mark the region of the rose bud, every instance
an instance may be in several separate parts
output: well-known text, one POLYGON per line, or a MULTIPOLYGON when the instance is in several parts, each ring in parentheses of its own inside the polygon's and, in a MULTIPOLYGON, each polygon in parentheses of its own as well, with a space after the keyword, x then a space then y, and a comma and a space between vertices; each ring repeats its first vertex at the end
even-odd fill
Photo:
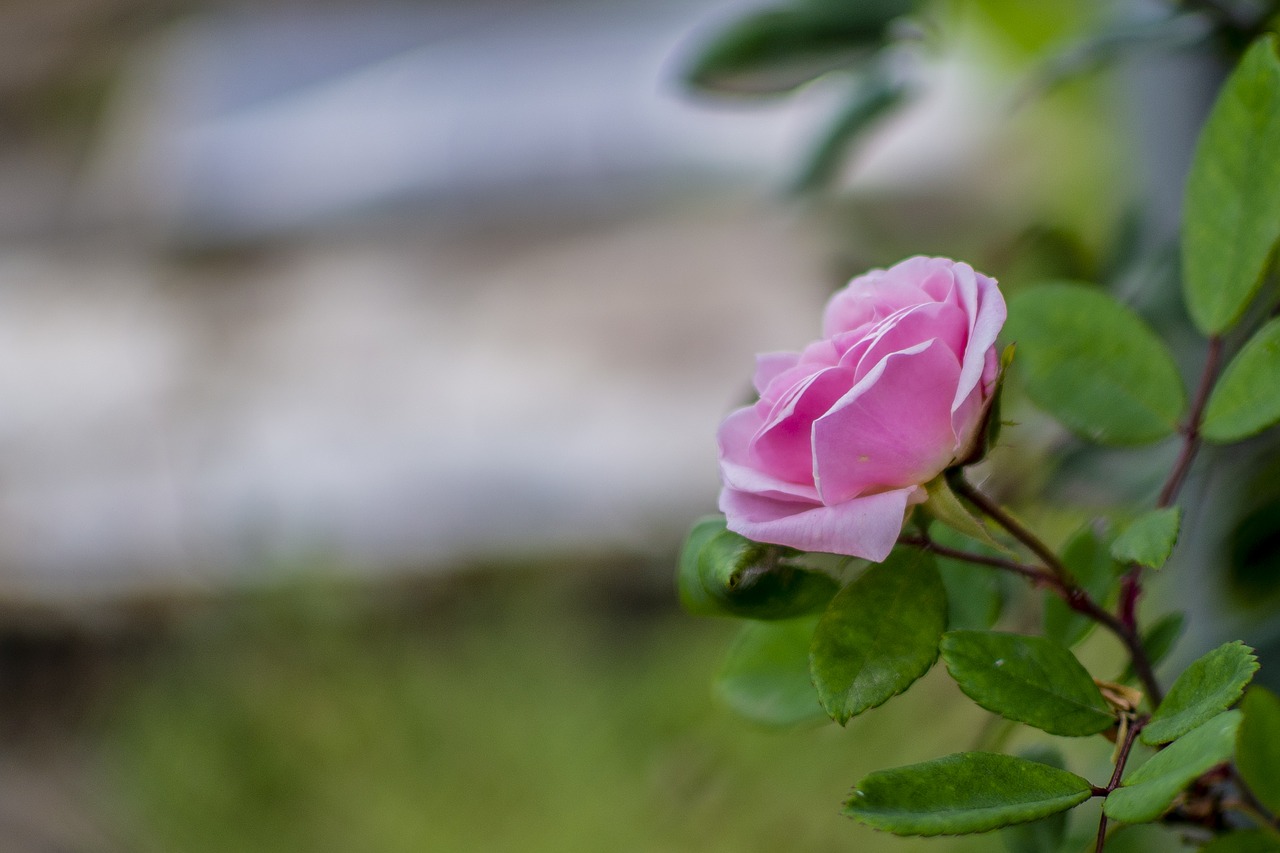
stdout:
POLYGON ((999 361, 994 342, 1006 318, 1006 306, 995 280, 974 271, 969 265, 943 258, 913 257, 890 268, 860 275, 832 297, 825 309, 823 337, 800 351, 759 355, 754 383, 760 395, 758 402, 731 413, 718 432, 722 489, 719 504, 730 529, 755 541, 883 561, 899 537, 907 510, 927 497, 923 485, 972 453, 996 388, 999 361))

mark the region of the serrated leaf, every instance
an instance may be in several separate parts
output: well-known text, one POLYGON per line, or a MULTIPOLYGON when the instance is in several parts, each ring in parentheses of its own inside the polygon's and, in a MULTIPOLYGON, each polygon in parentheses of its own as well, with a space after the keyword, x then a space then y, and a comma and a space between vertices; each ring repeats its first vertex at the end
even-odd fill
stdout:
POLYGON ((1225 712, 1203 723, 1156 754, 1134 771, 1127 773, 1121 787, 1112 792, 1104 801, 1103 810, 1110 818, 1127 823, 1139 823, 1156 820, 1170 807, 1177 795, 1202 774, 1231 758, 1241 713, 1237 710, 1225 712))
MULTIPOLYGON (((1160 618, 1143 634, 1142 643, 1148 659, 1153 667, 1160 663, 1172 649, 1177 640, 1181 635, 1185 622, 1185 615, 1181 613, 1170 613, 1160 618)), ((1117 680, 1122 683, 1131 683, 1137 679, 1131 661, 1117 680)))
POLYGON ((842 110, 824 133, 792 184, 792 192, 806 193, 818 190, 831 183, 839 171, 850 149, 861 136, 905 100, 908 90, 906 86, 882 73, 868 72, 852 91, 842 110))
POLYGON ((1041 285, 1010 300, 1005 336, 1018 344, 1017 365, 1033 401, 1083 438, 1103 444, 1124 446, 1146 444, 1168 437, 1175 431, 1186 404, 1185 389, 1166 346, 1135 313, 1096 288, 1071 282, 1041 285))
POLYGON ((865 57, 880 43, 890 22, 911 10, 911 0, 866 0, 856 3, 798 3, 760 10, 734 21, 705 43, 683 74, 688 85, 721 94, 753 95, 782 94, 835 69, 847 67, 865 57))
POLYGON ((862 779, 845 805, 844 813, 864 824, 900 835, 935 835, 976 833, 1035 820, 1068 810, 1091 797, 1091 784, 1075 774, 1034 761, 1000 754, 971 751, 909 766, 876 772, 862 779))
POLYGON ((827 719, 809 675, 809 648, 818 617, 804 617, 799 619, 771 622, 751 622, 744 624, 730 649, 715 685, 717 695, 737 714, 754 722, 772 726, 789 726, 827 719))
MULTIPOLYGON (((935 555, 936 562, 946 590, 948 602, 948 617, 947 630, 988 629, 998 620, 1005 600, 1004 575, 989 567, 935 555)), ((936 544, 991 556, 999 556, 998 552, 963 536, 949 527, 936 522, 929 527, 929 536, 936 544)))
MULTIPOLYGON (((1034 821, 1005 828, 999 833, 1008 853, 1053 853, 1061 848, 1065 837, 1067 824, 1067 812, 1061 812, 1034 821)), ((1065 771, 1065 760, 1057 749, 1040 745, 1021 752, 1020 757, 1065 771)))
POLYGON ((1227 366, 1217 383, 1206 408, 1201 434, 1209 441, 1220 443, 1239 441, 1280 422, 1280 317, 1271 320, 1253 336, 1227 366))
POLYGON ((1280 853, 1280 839, 1262 830, 1245 830, 1231 833, 1217 837, 1199 849, 1199 853, 1280 853))
POLYGON ((1152 569, 1158 569, 1166 562, 1176 543, 1180 527, 1181 509, 1176 506, 1148 512, 1134 520, 1112 544, 1110 551, 1115 559, 1123 563, 1134 562, 1152 569))
POLYGON ((938 646, 947 618, 946 593, 933 557, 927 553, 899 547, 885 562, 873 566, 837 594, 820 618, 810 650, 810 670, 822 704, 830 716, 842 725, 851 717, 884 703, 926 673, 937 658, 938 646))
POLYGON ((1280 183, 1280 67, 1274 35, 1261 38, 1247 51, 1221 91, 1199 137, 1186 187, 1182 243, 1184 294, 1192 321, 1207 335, 1219 334, 1234 325, 1258 290, 1280 230, 1280 195, 1274 191, 1280 183))
POLYGON ((779 546, 757 543, 726 529, 724 516, 708 516, 695 522, 680 555, 677 580, 680 599, 684 607, 693 614, 762 619, 787 619, 815 612, 825 607, 837 590, 836 582, 824 573, 807 570, 792 562, 800 553, 779 546))
MULTIPOLYGON (((1119 566, 1110 555, 1106 537, 1100 537, 1092 525, 1087 525, 1072 537, 1062 551, 1062 558, 1080 586, 1098 603, 1105 604, 1117 579, 1119 566)), ((1044 598, 1043 635, 1068 649, 1085 638, 1097 626, 1094 621, 1071 609, 1060 597, 1049 595, 1044 598)))
POLYGON ((984 631, 955 631, 943 636, 940 652, 948 670, 963 692, 984 708, 1009 719, 1030 725, 1052 734, 1064 736, 1082 736, 1095 734, 1114 725, 1115 718, 1091 677, 1070 651, 1045 638, 984 631))
POLYGON ((1259 667, 1252 649, 1237 640, 1219 647, 1192 663, 1176 680, 1141 734, 1142 741, 1150 745, 1166 743, 1182 736, 1236 702, 1259 667))
POLYGON ((1244 716, 1237 738, 1237 766, 1245 781, 1261 803, 1273 813, 1280 811, 1280 698, 1270 691, 1255 685, 1249 689, 1241 706, 1244 716))

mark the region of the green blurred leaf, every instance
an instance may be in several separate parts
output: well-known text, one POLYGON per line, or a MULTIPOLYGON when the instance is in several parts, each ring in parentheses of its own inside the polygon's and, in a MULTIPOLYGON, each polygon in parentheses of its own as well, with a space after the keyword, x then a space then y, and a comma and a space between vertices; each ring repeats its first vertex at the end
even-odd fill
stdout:
POLYGON ((1253 44, 1225 84, 1198 140, 1185 194, 1182 246, 1185 297, 1192 320, 1207 336, 1224 332, 1238 321, 1258 289, 1280 231, 1280 165, 1280 67, 1274 35, 1266 35, 1253 44))
POLYGON ((912 10, 912 0, 862 0, 850 3, 830 3, 809 1, 756 11, 732 23, 706 42, 683 73, 686 83, 694 87, 718 93, 755 95, 784 93, 833 70, 849 66, 866 57, 883 42, 888 23, 912 10))
POLYGON ((1261 803, 1274 813, 1280 810, 1280 700, 1274 693, 1259 686, 1253 686, 1247 693, 1241 707, 1244 717, 1238 733, 1236 759, 1238 769, 1245 781, 1261 803))
POLYGON ((807 570, 791 562, 800 553, 778 546, 753 542, 727 529, 723 516, 709 516, 695 522, 680 555, 677 581, 680 598, 684 607, 693 614, 765 619, 786 619, 818 611, 826 606, 837 590, 836 582, 823 573, 807 570))
POLYGON ((1223 443, 1238 441, 1262 431, 1280 421, 1280 316, 1269 322, 1253 336, 1227 366, 1217 383, 1206 408, 1201 433, 1208 441, 1223 443))
MULTIPOLYGON (((1005 599, 1004 576, 996 569, 942 556, 934 555, 947 593, 948 605, 948 630, 976 629, 983 630, 990 628, 999 618, 1005 599)), ((929 536, 936 544, 991 556, 999 556, 998 552, 964 536, 943 524, 936 522, 929 527, 929 536)))
POLYGON ((956 754, 927 762, 873 773, 861 781, 845 805, 844 813, 865 824, 900 835, 933 835, 974 833, 1031 821, 1068 810, 1092 795, 1090 783, 1075 774, 1034 761, 1001 754, 972 752, 956 754))
POLYGON ((1233 832, 1217 837, 1199 849, 1199 853, 1280 853, 1280 840, 1263 830, 1246 830, 1233 832))
POLYGON ((1184 48, 1202 41, 1214 32, 1203 16, 1188 13, 1168 15, 1164 17, 1113 22, 1106 29, 1088 34, 1057 52, 1036 72, 1028 88, 1030 94, 1043 93, 1072 78, 1096 71, 1144 50, 1168 50, 1184 48))
POLYGON ((1166 743, 1182 736, 1236 702, 1259 667, 1252 649, 1237 640, 1219 647, 1192 663, 1176 680, 1141 734, 1142 741, 1150 745, 1166 743))
POLYGON ((727 705, 742 717, 765 725, 787 726, 827 719, 809 675, 809 648, 818 617, 804 617, 799 619, 771 622, 750 622, 743 625, 729 652, 715 685, 716 692, 727 705))
POLYGON ((1139 445, 1161 440, 1175 431, 1186 404, 1185 392, 1175 365, 1165 345, 1135 313, 1104 293, 1083 284, 1056 283, 1039 286, 1010 300, 1005 336, 1018 344, 1018 366, 1032 400, 1083 438, 1107 445, 1139 445))
MULTIPOLYGON (((1005 828, 999 833, 1008 853, 1054 853, 1062 847, 1067 827, 1067 815, 1065 811, 1034 821, 1005 828)), ((1065 761, 1057 749, 1045 746, 1037 746, 1021 752, 1020 757, 1061 770, 1065 770, 1065 761)))
POLYGON ((947 620, 946 592, 931 554, 900 547, 883 563, 871 566, 863 575, 838 593, 819 620, 810 651, 811 672, 822 704, 832 718, 843 725, 851 717, 884 703, 926 673, 937 658, 939 641, 947 620))
POLYGON ((1115 718, 1091 677, 1070 651, 1045 638, 984 631, 956 631, 944 635, 941 644, 941 654, 948 670, 963 692, 984 708, 1006 718, 1027 724, 1052 734, 1064 736, 1084 736, 1098 733, 1112 726, 1115 718))
POLYGON ((1166 562, 1176 543, 1180 527, 1181 509, 1176 506, 1148 512, 1134 520, 1114 541, 1110 550, 1113 557, 1122 563, 1135 562, 1149 568, 1158 569, 1166 562))
MULTIPOLYGON (((1081 587, 1087 591, 1093 599, 1101 604, 1105 603, 1116 581, 1119 567, 1110 554, 1105 537, 1100 537, 1092 525, 1087 525, 1073 536, 1062 551, 1062 558, 1081 587)), ((1065 647, 1072 647, 1085 638, 1096 625, 1091 619, 1073 610, 1059 596, 1047 595, 1044 600, 1043 635, 1065 647)))
MULTIPOLYGON (((1185 624, 1185 613, 1169 613, 1159 619, 1143 634, 1142 643, 1148 659, 1153 667, 1162 661, 1172 649, 1181 634, 1185 624)), ((1122 683, 1132 683, 1137 679, 1131 661, 1117 680, 1122 683)))
POLYGON ((1127 773, 1121 787, 1112 792, 1104 801, 1103 810, 1110 818, 1127 823, 1139 823, 1156 820, 1167 810, 1179 793, 1205 772, 1231 758, 1241 715, 1239 711, 1227 711, 1205 722, 1153 756, 1135 771, 1127 773))
POLYGON ((866 73, 853 90, 842 109, 805 161, 799 173, 792 183, 792 191, 796 193, 809 193, 823 188, 832 182, 846 158, 847 153, 854 143, 879 120, 903 102, 908 94, 908 87, 882 73, 866 73))

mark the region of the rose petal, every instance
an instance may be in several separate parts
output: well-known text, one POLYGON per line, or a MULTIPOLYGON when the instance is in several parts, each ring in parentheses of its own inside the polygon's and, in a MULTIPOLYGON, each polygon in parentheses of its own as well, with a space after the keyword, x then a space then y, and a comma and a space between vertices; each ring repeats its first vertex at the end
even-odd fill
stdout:
POLYGON ((721 476, 726 487, 771 497, 781 501, 796 501, 819 502, 817 492, 811 481, 801 483, 789 482, 760 469, 753 461, 749 444, 763 422, 754 407, 745 407, 732 413, 722 422, 717 435, 721 476))
POLYGON ((860 557, 877 562, 888 556, 900 534, 907 508, 918 489, 907 488, 884 492, 832 506, 786 503, 726 488, 721 493, 719 507, 726 516, 729 529, 756 541, 778 544, 808 551, 819 551, 860 557))
POLYGON ((892 274, 896 267, 891 270, 875 270, 854 279, 830 299, 824 311, 823 333, 825 338, 832 338, 840 334, 880 320, 900 309, 925 302, 934 301, 932 297, 913 282, 892 274))
POLYGON ((898 488, 928 482, 955 458, 956 446, 950 402, 960 368, 959 362, 943 342, 932 340, 886 357, 825 415, 814 422, 813 435, 816 486, 824 503, 830 506, 873 491, 898 488))
POLYGON ((794 367, 800 359, 800 354, 793 352, 770 352, 756 355, 756 370, 753 381, 754 386, 758 394, 764 395, 771 382, 784 372, 794 367))
POLYGON ((958 383, 952 402, 953 411, 957 411, 963 402, 980 382, 987 364, 987 353, 994 345, 1007 316, 1006 304, 995 280, 975 272, 965 264, 957 264, 958 274, 962 280, 972 277, 976 303, 970 316, 971 325, 958 383))
MULTIPOLYGON (((928 302, 898 311, 878 324, 869 338, 855 369, 855 375, 860 378, 891 353, 902 351, 934 338, 939 339, 951 350, 958 363, 964 354, 969 331, 969 320, 956 306, 938 302, 928 302)), ((855 351, 851 350, 846 359, 855 351)))
POLYGON ((810 376, 774 407, 751 440, 751 458, 761 469, 778 478, 799 483, 812 483, 814 475, 812 440, 812 426, 814 421, 825 414, 854 384, 852 371, 839 368, 825 368, 810 376))

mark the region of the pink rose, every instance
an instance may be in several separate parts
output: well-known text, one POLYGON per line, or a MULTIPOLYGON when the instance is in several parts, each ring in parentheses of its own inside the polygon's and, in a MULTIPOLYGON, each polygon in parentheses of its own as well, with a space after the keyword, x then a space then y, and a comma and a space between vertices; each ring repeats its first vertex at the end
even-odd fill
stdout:
POLYGON ((735 411, 721 425, 718 436, 723 487, 719 503, 731 529, 751 539, 811 551, 824 551, 882 561, 895 545, 909 507, 926 499, 922 485, 971 452, 993 394, 999 367, 994 341, 1006 318, 1006 306, 994 280, 961 263, 942 258, 915 257, 859 277, 832 297, 825 310, 823 337, 801 351, 758 355, 754 383, 761 397, 756 404, 735 411))

